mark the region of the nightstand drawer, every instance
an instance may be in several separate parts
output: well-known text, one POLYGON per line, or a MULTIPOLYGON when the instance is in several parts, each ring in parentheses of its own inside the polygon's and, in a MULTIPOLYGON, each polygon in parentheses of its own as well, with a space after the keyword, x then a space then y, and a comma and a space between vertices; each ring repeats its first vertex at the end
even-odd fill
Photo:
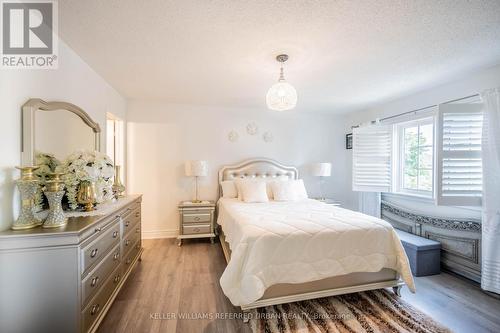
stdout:
POLYGON ((209 213, 205 213, 201 214, 199 213, 195 214, 189 213, 184 213, 183 216, 183 223, 193 223, 210 222, 211 220, 211 214, 209 213))
POLYGON ((193 234, 202 234, 211 233, 211 229, 210 224, 204 224, 198 225, 184 225, 183 228, 183 233, 184 235, 193 234))

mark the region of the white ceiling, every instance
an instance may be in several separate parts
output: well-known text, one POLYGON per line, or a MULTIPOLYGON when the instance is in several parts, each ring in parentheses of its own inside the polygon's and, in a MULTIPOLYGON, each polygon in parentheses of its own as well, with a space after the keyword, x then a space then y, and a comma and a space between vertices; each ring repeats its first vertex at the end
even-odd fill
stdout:
POLYGON ((65 0, 59 2, 59 31, 62 39, 124 96, 131 99, 161 100, 172 103, 251 108, 265 108, 265 93, 278 77, 278 66, 273 57, 284 51, 291 56, 285 67, 285 76, 298 90, 299 98, 297 110, 339 113, 358 109, 415 92, 443 83, 472 70, 500 63, 500 0, 450 1, 419 0, 393 1, 350 1, 192 0, 167 1, 163 0, 65 0))

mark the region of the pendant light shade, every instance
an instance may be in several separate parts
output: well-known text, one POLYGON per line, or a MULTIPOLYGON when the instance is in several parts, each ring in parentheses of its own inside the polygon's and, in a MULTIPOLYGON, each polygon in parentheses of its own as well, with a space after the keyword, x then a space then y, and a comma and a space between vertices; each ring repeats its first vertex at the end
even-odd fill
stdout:
POLYGON ((297 102, 297 93, 295 88, 287 82, 285 81, 283 69, 283 63, 288 59, 288 55, 283 54, 276 57, 277 61, 281 63, 280 76, 278 82, 271 86, 266 96, 266 102, 269 109, 279 111, 283 111, 292 109, 296 106, 297 102))

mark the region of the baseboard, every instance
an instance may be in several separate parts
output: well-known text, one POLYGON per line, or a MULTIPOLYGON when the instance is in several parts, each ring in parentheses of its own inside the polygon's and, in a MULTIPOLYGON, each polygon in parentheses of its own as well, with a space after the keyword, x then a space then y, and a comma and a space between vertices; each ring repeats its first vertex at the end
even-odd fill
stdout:
POLYGON ((149 231, 143 230, 142 233, 142 238, 144 239, 148 239, 169 238, 175 238, 177 237, 179 233, 178 229, 164 229, 162 230, 147 230, 149 231))

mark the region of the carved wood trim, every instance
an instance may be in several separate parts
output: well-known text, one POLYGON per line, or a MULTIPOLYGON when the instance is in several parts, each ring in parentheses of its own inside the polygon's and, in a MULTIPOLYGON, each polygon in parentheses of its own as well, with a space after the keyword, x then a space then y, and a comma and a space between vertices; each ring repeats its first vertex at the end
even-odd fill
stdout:
POLYGON ((479 233, 481 232, 481 224, 478 220, 470 219, 449 219, 438 217, 428 216, 426 215, 409 212, 401 208, 383 201, 381 205, 382 211, 386 211, 399 216, 407 219, 415 223, 433 226, 439 228, 451 230, 463 231, 467 231, 479 233))

